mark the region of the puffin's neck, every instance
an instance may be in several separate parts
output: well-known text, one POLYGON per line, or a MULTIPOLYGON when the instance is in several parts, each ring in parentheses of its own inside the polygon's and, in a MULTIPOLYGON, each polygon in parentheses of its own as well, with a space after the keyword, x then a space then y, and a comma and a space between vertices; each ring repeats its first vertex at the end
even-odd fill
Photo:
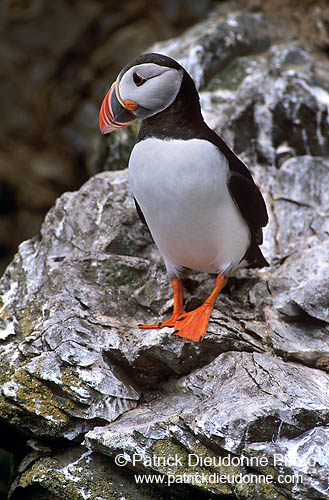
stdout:
POLYGON ((197 133, 202 127, 206 126, 202 116, 198 93, 196 89, 193 80, 184 69, 184 73, 180 90, 177 95, 175 101, 167 108, 161 112, 148 118, 143 120, 137 139, 138 142, 149 137, 155 137, 163 139, 177 138, 178 139, 188 139, 196 137, 197 133))

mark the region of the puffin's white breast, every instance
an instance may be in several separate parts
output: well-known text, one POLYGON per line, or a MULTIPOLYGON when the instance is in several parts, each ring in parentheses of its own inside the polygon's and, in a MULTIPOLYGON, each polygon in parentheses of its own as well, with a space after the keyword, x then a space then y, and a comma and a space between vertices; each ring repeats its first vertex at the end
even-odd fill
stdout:
POLYGON ((182 267, 212 273, 225 272, 238 265, 250 243, 250 235, 248 227, 232 199, 227 187, 229 171, 226 157, 211 143, 202 139, 180 140, 162 140, 154 138, 148 138, 136 144, 131 154, 129 165, 129 179, 133 193, 142 210, 153 237, 165 262, 168 272, 172 276, 182 267))

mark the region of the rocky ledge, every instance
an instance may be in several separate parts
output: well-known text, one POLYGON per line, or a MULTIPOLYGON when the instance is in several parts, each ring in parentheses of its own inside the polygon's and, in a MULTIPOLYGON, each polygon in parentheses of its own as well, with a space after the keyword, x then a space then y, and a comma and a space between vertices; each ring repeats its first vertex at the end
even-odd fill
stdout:
MULTIPOLYGON (((5 444, 14 452, 17 465, 9 499, 142 499, 206 499, 295 500, 328 499, 329 454, 329 289, 328 109, 329 97, 328 64, 296 42, 283 41, 280 29, 258 13, 238 13, 227 16, 214 15, 179 38, 154 48, 180 60, 197 80, 206 121, 222 135, 249 166, 266 199, 270 216, 263 249, 272 266, 266 270, 242 271, 232 278, 217 302, 206 337, 200 345, 177 337, 168 329, 141 332, 136 325, 169 315, 173 300, 164 267, 146 227, 138 220, 127 182, 127 170, 100 173, 89 180, 79 191, 62 195, 46 217, 39 236, 23 243, 0 281, 0 426, 5 444), (146 474, 142 480, 135 475, 146 474)), ((213 285, 213 277, 195 272, 186 281, 186 306, 191 309, 201 303, 213 285)), ((109 139, 108 150, 120 151, 122 167, 132 138, 123 131, 121 136, 109 139)))

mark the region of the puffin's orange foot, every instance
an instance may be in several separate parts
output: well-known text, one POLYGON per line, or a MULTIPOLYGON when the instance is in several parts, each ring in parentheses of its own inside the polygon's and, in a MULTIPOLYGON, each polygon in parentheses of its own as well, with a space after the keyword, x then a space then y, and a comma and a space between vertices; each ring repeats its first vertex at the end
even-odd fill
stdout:
POLYGON ((205 303, 203 305, 196 309, 190 312, 184 314, 183 319, 179 318, 176 320, 174 333, 179 336, 184 338, 190 340, 197 342, 202 341, 206 333, 209 321, 213 306, 205 303))
POLYGON ((197 342, 201 341, 204 337, 206 332, 210 316, 214 306, 217 297, 220 292, 227 282, 227 278, 219 274, 216 280, 216 285, 214 289, 203 305, 191 312, 185 312, 183 308, 182 285, 181 279, 172 279, 172 286, 174 293, 174 308, 173 315, 166 321, 150 325, 139 325, 139 328, 144 329, 157 329, 165 327, 174 327, 175 329, 174 333, 183 338, 197 342))
POLYGON ((168 320, 162 321, 156 324, 144 325, 143 323, 137 326, 141 329, 160 329, 166 327, 171 327, 171 328, 176 326, 176 321, 188 314, 183 310, 177 314, 173 314, 168 320))

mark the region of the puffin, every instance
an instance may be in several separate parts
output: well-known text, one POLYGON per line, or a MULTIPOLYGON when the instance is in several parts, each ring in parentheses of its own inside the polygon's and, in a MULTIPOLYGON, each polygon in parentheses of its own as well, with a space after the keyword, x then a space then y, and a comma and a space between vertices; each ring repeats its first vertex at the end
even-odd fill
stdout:
POLYGON ((137 325, 142 329, 173 328, 176 335, 195 342, 201 341, 206 333, 210 316, 218 296, 235 270, 241 267, 261 268, 269 265, 259 247, 263 241, 263 228, 268 222, 268 215, 263 197, 247 167, 234 153, 217 133, 207 126, 202 115, 199 95, 191 75, 175 60, 160 53, 145 53, 133 59, 121 71, 102 102, 99 115, 99 124, 102 134, 107 134, 129 125, 137 119, 142 121, 128 164, 128 177, 139 217, 148 227, 162 257, 171 282, 173 293, 173 313, 169 319, 151 324, 137 325), (184 311, 182 279, 192 270, 216 275, 216 282, 213 291, 201 306, 192 311, 184 311))

